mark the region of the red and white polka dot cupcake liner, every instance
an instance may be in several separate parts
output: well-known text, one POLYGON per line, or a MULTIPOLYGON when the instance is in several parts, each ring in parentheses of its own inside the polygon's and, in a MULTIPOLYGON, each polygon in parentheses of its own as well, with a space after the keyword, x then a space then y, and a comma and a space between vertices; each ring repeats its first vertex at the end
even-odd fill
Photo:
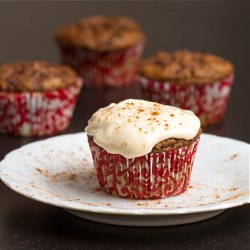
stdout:
POLYGON ((107 193, 117 195, 124 198, 145 199, 155 199, 173 196, 180 194, 187 190, 190 180, 193 163, 198 145, 199 138, 190 145, 175 149, 168 152, 150 153, 144 156, 129 159, 117 154, 110 154, 102 148, 95 144, 91 138, 89 138, 89 143, 100 187, 107 193))
POLYGON ((81 79, 78 79, 77 83, 67 88, 48 92, 25 92, 21 93, 15 92, 0 92, 0 132, 14 135, 29 136, 42 136, 55 134, 65 129, 69 125, 74 109, 75 105, 83 83, 81 79))
POLYGON ((176 84, 168 82, 157 81, 148 79, 140 76, 138 80, 140 83, 143 96, 146 99, 164 104, 178 107, 184 109, 192 110, 200 119, 202 126, 211 125, 221 120, 224 116, 228 101, 230 92, 234 77, 230 76, 220 81, 215 82, 211 84, 199 85, 186 85, 176 84))
POLYGON ((99 88, 108 87, 115 87, 126 86, 134 83, 138 70, 139 64, 144 48, 144 42, 140 42, 132 47, 118 51, 110 52, 98 52, 86 49, 68 45, 66 46, 58 43, 60 51, 63 64, 70 65, 85 81, 85 85, 89 87, 99 88))

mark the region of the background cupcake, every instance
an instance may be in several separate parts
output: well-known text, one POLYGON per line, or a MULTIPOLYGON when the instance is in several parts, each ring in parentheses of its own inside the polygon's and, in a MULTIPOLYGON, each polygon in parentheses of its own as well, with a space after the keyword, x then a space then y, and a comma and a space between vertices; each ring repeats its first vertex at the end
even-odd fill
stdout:
POLYGON ((43 61, 34 61, 30 62, 16 62, 0 65, 0 132, 16 135, 29 136, 38 136, 49 135, 60 132, 66 128, 70 122, 79 93, 82 85, 82 81, 71 68, 43 61))
POLYGON ((101 16, 93 16, 60 28, 56 34, 56 39, 60 52, 63 63, 71 66, 81 76, 85 79, 86 85, 99 88, 102 87, 114 87, 125 86, 133 83, 138 70, 139 62, 144 48, 145 38, 144 34, 138 24, 129 18, 124 16, 109 17, 101 16))
POLYGON ((215 55, 196 52, 192 52, 187 50, 182 50, 171 54, 164 52, 159 52, 147 59, 141 64, 139 81, 141 84, 143 94, 145 98, 154 101, 179 107, 185 109, 190 109, 199 117, 203 126, 213 124, 219 121, 223 118, 226 108, 233 80, 234 69, 232 64, 228 61, 215 55))
POLYGON ((85 130, 88 135, 90 148, 97 173, 97 177, 101 188, 108 193, 117 195, 121 197, 140 199, 150 199, 163 198, 180 194, 186 190, 189 183, 194 159, 198 144, 199 138, 201 132, 199 119, 195 116, 193 112, 142 100, 129 99, 116 104, 111 104, 104 108, 100 109, 91 117, 85 130))

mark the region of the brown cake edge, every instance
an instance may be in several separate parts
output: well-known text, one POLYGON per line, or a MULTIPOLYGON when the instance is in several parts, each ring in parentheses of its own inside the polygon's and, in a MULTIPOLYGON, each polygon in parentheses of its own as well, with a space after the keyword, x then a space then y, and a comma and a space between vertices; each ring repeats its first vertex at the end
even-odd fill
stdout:
POLYGON ((181 147, 190 145, 195 141, 198 139, 202 132, 202 131, 201 127, 198 132, 194 138, 190 140, 181 139, 173 138, 169 138, 156 144, 153 148, 151 152, 153 153, 160 152, 167 152, 181 147))
MULTIPOLYGON (((181 147, 190 145, 199 138, 202 132, 202 131, 201 127, 198 132, 194 138, 190 140, 181 139, 173 138, 169 138, 160 142, 155 145, 150 153, 167 152, 181 147)), ((93 141, 92 142, 94 143, 93 138, 93 136, 89 136, 88 134, 88 139, 93 141)))

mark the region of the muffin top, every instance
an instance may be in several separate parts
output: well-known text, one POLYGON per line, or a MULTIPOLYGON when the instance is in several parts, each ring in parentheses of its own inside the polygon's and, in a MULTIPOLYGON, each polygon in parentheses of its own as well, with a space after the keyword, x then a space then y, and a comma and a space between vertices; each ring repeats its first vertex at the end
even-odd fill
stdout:
POLYGON ((187 84, 206 84, 213 83, 216 81, 221 80, 233 74, 234 69, 232 64, 228 61, 218 56, 211 54, 197 52, 193 52, 186 50, 180 50, 182 51, 177 51, 171 54, 166 52, 159 52, 155 54, 151 57, 143 61, 141 65, 140 71, 140 75, 148 78, 154 80, 166 81, 170 81, 174 83, 187 84))
MULTIPOLYGON (((100 109, 92 115, 85 130, 89 136, 93 137, 93 141, 99 146, 105 149, 107 152, 122 155, 127 158, 131 158, 141 156, 150 153, 156 144, 170 138, 189 140, 195 139, 200 130, 200 120, 193 112, 166 105, 159 104, 155 102, 144 101, 144 100, 129 99, 115 104, 113 103, 106 107, 100 109)), ((164 144, 158 145, 158 151, 163 147, 166 148, 172 143, 176 143, 176 141, 170 140, 168 145, 164 144)))
POLYGON ((80 47, 84 47, 96 51, 113 51, 123 49, 134 45, 138 42, 144 40, 144 35, 141 29, 137 23, 133 20, 127 17, 123 16, 105 17, 107 16, 93 16, 88 18, 80 20, 76 22, 60 28, 59 29, 56 34, 57 41, 62 44, 68 44, 80 47))
POLYGON ((75 84, 77 80, 77 76, 75 72, 69 67, 43 61, 33 61, 29 62, 25 61, 23 62, 15 62, 7 64, 0 65, 0 91, 11 92, 31 92, 36 91, 43 92, 56 90, 64 88, 69 86, 75 84))

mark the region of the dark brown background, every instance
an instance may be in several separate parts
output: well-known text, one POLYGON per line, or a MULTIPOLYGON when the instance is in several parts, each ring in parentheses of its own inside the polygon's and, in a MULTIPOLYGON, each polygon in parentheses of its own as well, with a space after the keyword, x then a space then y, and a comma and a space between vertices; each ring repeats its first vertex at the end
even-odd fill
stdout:
MULTIPOLYGON (((110 2, 106 1, 84 2, 61 2, 0 2, 0 63, 21 60, 42 59, 59 62, 57 50, 54 42, 53 35, 57 27, 82 17, 97 14, 111 15, 122 14, 127 15, 137 20, 141 25, 147 36, 147 42, 144 56, 148 56, 154 52, 160 50, 172 51, 184 48, 218 54, 233 62, 235 66, 236 78, 232 91, 228 108, 224 121, 214 126, 207 128, 205 132, 233 138, 249 142, 249 43, 249 1, 220 1, 184 2, 144 1, 110 2)), ((65 213, 60 209, 27 199, 15 193, 0 183, 0 249, 97 249, 169 249, 246 249, 250 244, 250 220, 249 205, 231 209, 216 218, 203 222, 182 226, 159 228, 136 228, 122 227, 100 224, 79 219, 65 213)), ((83 89, 79 99, 71 125, 64 133, 72 133, 82 131, 92 113, 101 106, 130 97, 140 98, 139 86, 135 85, 129 88, 98 91, 83 89)), ((37 139, 22 138, 0 135, 0 160, 10 151, 20 146, 37 139)))
MULTIPOLYGON (((141 25, 147 36, 147 42, 144 56, 146 57, 159 50, 172 51, 185 48, 193 50, 215 53, 233 62, 235 66, 236 78, 233 88, 228 110, 232 115, 226 115, 222 133, 220 126, 212 132, 222 134, 226 136, 240 139, 245 141, 249 141, 249 44, 249 6, 248 1, 214 1, 190 2, 138 1, 117 2, 113 1, 75 2, 45 2, 18 2, 0 2, 0 63, 9 62, 15 60, 21 60, 44 59, 59 62, 58 52, 54 40, 54 32, 60 26, 80 18, 95 14, 113 15, 122 14, 127 15, 137 20, 141 25)), ((86 122, 83 115, 92 113, 81 106, 82 117, 75 131, 82 129, 86 122)), ((113 100, 107 98, 107 103, 113 100)))

